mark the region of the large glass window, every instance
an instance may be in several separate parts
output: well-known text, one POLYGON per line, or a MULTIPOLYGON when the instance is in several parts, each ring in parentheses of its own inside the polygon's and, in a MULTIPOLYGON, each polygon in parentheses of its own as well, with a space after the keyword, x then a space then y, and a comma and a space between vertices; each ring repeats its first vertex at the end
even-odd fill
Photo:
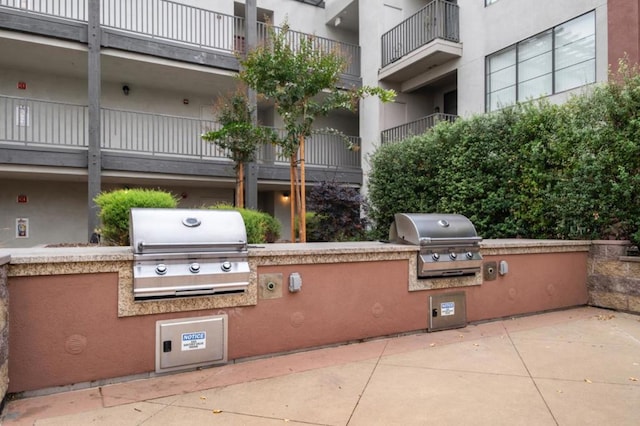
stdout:
POLYGON ((513 47, 493 55, 487 60, 487 80, 486 84, 487 90, 487 111, 495 110, 511 104, 515 103, 516 99, 516 48, 513 47))
POLYGON ((537 97, 553 93, 552 60, 553 42, 552 35, 552 31, 548 31, 542 34, 524 41, 518 45, 518 99, 523 100, 537 97))
POLYGON ((555 61, 554 70, 556 76, 555 91, 560 92, 581 86, 595 81, 595 29, 594 14, 590 13, 559 26, 555 30, 555 51, 554 57, 555 61))
POLYGON ((486 62, 486 111, 493 111, 520 101, 524 101, 568 90, 595 82, 595 12, 590 12, 487 57, 486 62))

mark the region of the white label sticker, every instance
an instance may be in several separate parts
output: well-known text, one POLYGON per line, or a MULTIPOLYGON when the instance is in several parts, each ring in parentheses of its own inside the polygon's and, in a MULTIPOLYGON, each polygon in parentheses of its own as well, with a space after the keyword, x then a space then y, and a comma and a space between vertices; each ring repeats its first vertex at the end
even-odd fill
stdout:
POLYGON ((441 316, 450 316, 455 314, 455 303, 453 302, 443 302, 445 303, 441 303, 441 316))
POLYGON ((181 335, 182 339, 181 351, 194 350, 206 349, 206 334, 205 330, 200 332, 184 333, 181 335))

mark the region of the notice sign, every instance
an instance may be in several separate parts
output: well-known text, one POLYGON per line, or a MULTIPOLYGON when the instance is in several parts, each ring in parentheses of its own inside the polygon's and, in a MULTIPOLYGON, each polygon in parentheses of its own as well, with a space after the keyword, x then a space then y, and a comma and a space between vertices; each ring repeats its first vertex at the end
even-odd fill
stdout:
POLYGON ((181 335, 182 339, 182 343, 181 348, 182 351, 206 349, 206 331, 200 331, 202 332, 184 333, 181 335))
POLYGON ((455 303, 453 302, 444 302, 442 303, 441 304, 441 316, 448 316, 455 315, 455 303))

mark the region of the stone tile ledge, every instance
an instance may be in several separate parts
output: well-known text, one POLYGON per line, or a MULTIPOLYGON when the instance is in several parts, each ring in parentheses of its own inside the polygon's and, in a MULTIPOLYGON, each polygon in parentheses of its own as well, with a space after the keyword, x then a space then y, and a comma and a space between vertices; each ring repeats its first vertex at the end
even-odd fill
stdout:
POLYGON ((487 239, 480 243, 482 255, 530 254, 539 253, 555 253, 589 251, 592 244, 591 240, 561 240, 529 239, 487 239))
POLYGON ((0 254, 0 266, 10 263, 11 257, 9 254, 0 254))
POLYGON ((54 248, 38 247, 28 248, 4 249, 0 250, 0 258, 6 255, 11 256, 10 264, 63 263, 113 261, 122 261, 133 260, 133 256, 130 247, 58 247, 54 248))
MULTIPOLYGON (((0 249, 0 264, 9 260, 11 264, 61 263, 113 261, 133 261, 133 255, 130 247, 126 246, 119 247, 44 247, 5 249, 0 249)), ((376 242, 346 242, 342 243, 284 243, 253 245, 249 245, 249 257, 290 256, 345 255, 364 254, 409 253, 417 251, 417 246, 376 242)), ((480 242, 482 255, 545 253, 579 251, 588 251, 593 242, 585 240, 545 240, 523 239, 488 239, 480 242)))

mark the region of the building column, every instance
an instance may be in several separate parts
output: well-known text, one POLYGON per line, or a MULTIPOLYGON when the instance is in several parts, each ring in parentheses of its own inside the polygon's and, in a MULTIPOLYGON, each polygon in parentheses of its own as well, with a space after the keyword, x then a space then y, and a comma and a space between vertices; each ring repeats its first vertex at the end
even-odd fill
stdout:
MULTIPOLYGON (((385 6, 383 1, 359 0, 359 42, 361 50, 361 69, 362 85, 379 86, 378 73, 381 62, 381 36, 384 30, 384 23, 381 17, 385 16, 385 6)), ((362 194, 366 195, 368 191, 368 179, 370 168, 367 158, 375 152, 376 148, 380 143, 381 124, 383 120, 383 107, 378 97, 370 96, 360 100, 359 112, 360 122, 361 153, 363 176, 362 194)))
POLYGON ((89 0, 88 5, 88 164, 88 240, 92 242, 92 236, 96 229, 100 227, 99 209, 93 199, 101 192, 101 161, 100 130, 101 126, 100 119, 101 77, 101 52, 100 0, 89 0))
MULTIPOLYGON (((252 162, 245 167, 245 207, 251 209, 258 209, 258 163, 252 162)), ((253 49, 257 46, 257 11, 256 0, 246 0, 245 5, 245 44, 247 52, 253 49)), ((254 126, 258 125, 257 116, 257 96, 255 91, 251 89, 247 89, 247 96, 251 107, 253 111, 251 119, 254 126)))

